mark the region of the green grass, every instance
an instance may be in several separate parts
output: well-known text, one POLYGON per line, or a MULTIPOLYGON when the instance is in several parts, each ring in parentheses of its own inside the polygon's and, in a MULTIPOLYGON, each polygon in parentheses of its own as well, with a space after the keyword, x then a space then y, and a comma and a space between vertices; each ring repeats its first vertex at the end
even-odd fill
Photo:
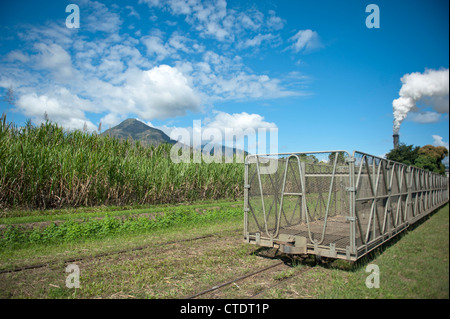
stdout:
MULTIPOLYGON (((12 210, 3 212, 3 217, 0 218, 0 224, 9 225, 15 224, 32 223, 52 221, 61 221, 74 220, 88 218, 93 218, 109 216, 133 216, 142 214, 163 212, 169 210, 173 210, 175 205, 164 204, 159 205, 115 206, 86 207, 44 210, 12 210)), ((242 206, 244 202, 240 201, 219 200, 217 201, 200 201, 188 204, 190 208, 197 210, 207 209, 213 206, 217 208, 222 208, 242 206)), ((186 204, 180 204, 176 207, 182 207, 187 206, 186 204)))
MULTIPOLYGON (((417 226, 413 227, 367 257, 365 257, 352 267, 344 267, 345 263, 336 262, 330 267, 316 266, 313 271, 307 273, 300 279, 290 287, 297 291, 301 291, 303 296, 315 298, 331 298, 372 299, 376 298, 387 299, 429 298, 434 299, 439 298, 449 298, 449 205, 446 205, 417 226), (370 263, 379 266, 380 276, 380 288, 367 288, 365 282, 370 273, 365 270, 370 263)), ((285 292, 284 297, 289 296, 285 292)))
MULTIPOLYGON (((9 269, 26 265, 51 262, 48 267, 13 273, 0 274, 0 298, 181 298, 272 264, 277 260, 258 257, 259 247, 242 242, 242 215, 224 219, 212 218, 203 222, 187 223, 182 222, 144 232, 117 232, 103 238, 89 237, 84 239, 55 242, 51 244, 25 245, 0 251, 0 269, 9 269), (146 245, 144 250, 135 251, 98 258, 90 258, 77 262, 81 270, 81 289, 70 289, 65 287, 65 259, 91 256, 101 253, 108 253, 146 245), (205 239, 168 245, 167 242, 211 234, 216 235, 205 239)), ((278 285, 262 294, 257 298, 353 298, 357 299, 402 298, 449 298, 449 211, 447 205, 423 221, 353 265, 339 261, 328 265, 317 265, 304 272, 312 263, 299 263, 288 269, 284 269, 267 277, 257 276, 245 283, 230 286, 218 294, 219 298, 245 298, 263 290, 268 282, 278 285), (380 288, 367 289, 365 282, 368 275, 365 270, 368 264, 376 264, 380 270, 380 288)))
POLYGON ((115 232, 103 237, 95 236, 80 238, 76 240, 56 241, 56 240, 51 243, 39 243, 24 245, 19 245, 0 250, 0 270, 47 262, 57 262, 66 259, 76 258, 114 252, 124 249, 128 249, 145 245, 157 248, 159 244, 173 241, 184 240, 201 236, 210 235, 211 233, 218 234, 239 228, 242 224, 240 216, 226 218, 214 219, 193 225, 189 223, 183 223, 173 224, 169 227, 156 227, 152 229, 143 229, 136 231, 129 231, 115 232))
MULTIPOLYGON (((102 238, 123 233, 149 232, 154 230, 183 225, 187 226, 192 225, 198 226, 207 223, 225 221, 231 219, 241 218, 243 213, 241 207, 214 207, 211 209, 198 211, 205 206, 190 206, 186 207, 180 206, 179 207, 163 208, 153 210, 154 214, 144 216, 134 215, 137 211, 127 212, 122 216, 117 212, 113 215, 106 214, 100 219, 92 217, 85 217, 81 220, 76 220, 72 218, 79 215, 69 215, 71 218, 59 224, 51 223, 45 227, 21 227, 21 225, 9 225, 1 232, 0 241, 0 250, 5 249, 13 249, 20 246, 29 245, 49 244, 54 243, 85 240, 91 238, 102 238)), ((140 213, 148 213, 149 211, 144 211, 140 213)))
MULTIPOLYGON (((166 228, 144 233, 121 233, 101 239, 92 238, 81 242, 66 242, 55 245, 41 245, 34 247, 22 247, 15 250, 0 252, 1 269, 9 269, 27 264, 38 264, 42 262, 53 262, 49 267, 23 272, 0 274, 0 298, 130 298, 179 298, 193 293, 202 287, 206 288, 226 279, 233 267, 239 270, 244 266, 247 272, 258 266, 255 262, 255 256, 251 254, 254 247, 243 243, 235 231, 241 229, 242 218, 233 219, 193 225, 176 225, 166 228), (143 250, 99 258, 89 258, 79 263, 81 271, 81 289, 69 289, 64 286, 67 274, 63 272, 66 266, 63 261, 75 257, 90 256, 101 253, 105 253, 141 246, 148 246, 143 250), (216 235, 218 239, 211 241, 207 239, 170 245, 166 242, 208 235, 216 235), (230 241, 230 234, 234 239, 230 241)), ((269 262, 263 259, 262 264, 269 262)))

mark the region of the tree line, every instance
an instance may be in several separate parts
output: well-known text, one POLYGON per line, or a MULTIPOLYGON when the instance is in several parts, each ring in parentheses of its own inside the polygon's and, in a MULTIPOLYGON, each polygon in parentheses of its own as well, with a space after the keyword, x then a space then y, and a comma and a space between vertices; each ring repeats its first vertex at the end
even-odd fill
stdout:
POLYGON ((427 145, 421 147, 412 145, 407 145, 403 143, 400 143, 397 148, 392 149, 389 153, 385 154, 387 159, 410 165, 437 173, 445 176, 445 166, 442 162, 449 153, 447 148, 443 146, 439 146, 427 145))

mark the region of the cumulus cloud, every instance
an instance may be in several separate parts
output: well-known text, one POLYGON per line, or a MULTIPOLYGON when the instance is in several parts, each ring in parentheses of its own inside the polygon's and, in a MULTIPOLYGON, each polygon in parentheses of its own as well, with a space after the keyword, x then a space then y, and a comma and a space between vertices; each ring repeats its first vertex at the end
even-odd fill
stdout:
POLYGON ((140 15, 139 14, 135 9, 133 6, 125 6, 125 8, 129 10, 128 16, 133 16, 137 18, 137 19, 141 19, 140 15))
POLYGON ((281 30, 284 26, 286 22, 285 20, 277 16, 275 11, 273 10, 269 10, 269 17, 267 21, 267 25, 270 29, 277 30, 281 30))
POLYGON ((133 112, 145 119, 153 119, 157 118, 162 119, 172 117, 185 115, 188 110, 194 111, 200 111, 201 103, 200 97, 197 94, 190 86, 187 80, 180 71, 167 65, 162 65, 152 69, 140 72, 137 72, 136 76, 129 78, 124 88, 125 96, 129 97, 133 112))
POLYGON ((211 102, 219 100, 267 99, 278 98, 303 94, 304 93, 294 90, 288 90, 280 79, 273 78, 264 74, 254 74, 243 71, 244 66, 239 55, 232 58, 210 51, 206 51, 203 56, 203 61, 196 63, 181 63, 176 66, 197 86, 202 88, 202 92, 206 94, 205 99, 211 102))
MULTIPOLYGON (((246 130, 255 131, 255 132, 259 129, 266 129, 277 128, 277 125, 275 123, 266 121, 264 117, 258 114, 250 114, 246 112, 236 113, 229 113, 221 111, 214 110, 212 118, 207 118, 199 125, 203 128, 212 129, 219 129, 222 133, 226 129, 237 130, 246 130)), ((164 125, 162 126, 157 126, 157 128, 162 129, 168 136, 175 129, 185 129, 192 133, 194 127, 186 127, 168 126, 164 125)))
MULTIPOLYGON (((436 146, 443 146, 449 150, 450 150, 449 146, 449 142, 447 142, 443 141, 443 137, 442 137, 438 135, 432 135, 433 141, 433 145, 436 146)), ((444 158, 442 162, 444 165, 448 167, 449 165, 449 156, 448 156, 444 158)))
POLYGON ((34 122, 39 123, 44 122, 46 113, 50 120, 55 122, 67 129, 83 129, 85 122, 89 131, 92 131, 96 129, 95 125, 85 117, 84 111, 93 109, 91 103, 72 94, 64 88, 60 88, 54 92, 50 92, 42 95, 38 95, 34 93, 22 95, 17 102, 17 106, 26 116, 31 118, 34 122))
POLYGON ((12 62, 19 61, 23 63, 25 63, 29 61, 29 56, 18 50, 14 50, 12 51, 6 55, 6 59, 8 62, 12 62))
POLYGON ((117 125, 121 122, 126 119, 126 116, 117 114, 118 113, 108 113, 108 114, 101 118, 100 123, 102 123, 102 127, 103 129, 107 129, 117 125))
MULTIPOLYGON (((133 69, 124 73, 124 81, 119 85, 115 85, 97 78, 86 78, 84 84, 77 83, 68 89, 50 86, 41 94, 34 93, 29 89, 23 90, 17 104, 18 110, 35 121, 41 123, 45 111, 51 120, 71 128, 82 128, 86 120, 85 112, 100 113, 107 113, 101 120, 105 127, 116 124, 121 120, 125 119, 128 114, 134 114, 147 120, 156 119, 163 119, 186 115, 187 111, 197 112, 201 110, 202 101, 199 95, 190 85, 186 77, 177 69, 166 65, 162 65, 147 70, 133 69), (80 96, 89 96, 88 100, 80 96)), ((95 126, 88 122, 89 129, 95 126)))
POLYGON ((255 37, 247 39, 245 41, 238 43, 238 47, 245 49, 245 48, 254 47, 259 47, 265 42, 271 44, 278 45, 281 41, 278 36, 276 36, 270 33, 266 34, 262 34, 260 33, 255 36, 255 37))
POLYGON ((40 52, 36 57, 36 66, 40 69, 45 69, 51 71, 57 80, 65 80, 70 79, 73 75, 73 71, 72 67, 71 58, 69 54, 60 46, 56 44, 52 44, 48 45, 43 43, 36 43, 35 48, 40 52))
POLYGON ((206 38, 212 38, 221 42, 233 42, 238 38, 244 37, 245 31, 257 32, 261 33, 263 31, 268 32, 282 29, 285 24, 285 20, 277 16, 274 10, 269 10, 267 17, 253 6, 244 11, 240 12, 227 8, 227 2, 224 0, 203 1, 199 0, 140 0, 141 3, 146 3, 150 8, 154 7, 165 8, 174 15, 182 15, 186 16, 185 21, 198 31, 200 35, 206 38))
POLYGON ((277 147, 277 132, 277 126, 275 123, 266 121, 263 116, 256 114, 250 114, 246 112, 236 113, 232 114, 220 111, 214 111, 214 117, 211 121, 206 121, 206 129, 213 132, 221 132, 221 142, 225 145, 231 147, 235 147, 239 149, 246 149, 252 153, 257 153, 257 148, 259 153, 263 153, 267 152, 267 146, 274 142, 274 137, 276 137, 275 144, 270 147, 277 147))
POLYGON ((433 141, 433 145, 436 146, 443 146, 449 149, 449 142, 447 142, 443 141, 443 137, 442 137, 438 135, 432 135, 433 141))
POLYGON ((301 51, 304 53, 307 53, 313 50, 321 48, 322 46, 318 33, 309 29, 305 29, 307 30, 302 30, 298 31, 295 35, 290 38, 289 37, 289 41, 294 43, 290 47, 293 51, 297 53, 301 51))
POLYGON ((424 124, 435 123, 441 120, 441 114, 434 112, 428 111, 430 112, 412 113, 409 115, 409 119, 414 122, 424 124))
POLYGON ((47 44, 55 43, 63 47, 69 46, 73 42, 72 38, 73 32, 63 24, 50 21, 43 26, 37 25, 32 25, 28 26, 23 30, 19 30, 17 34, 20 39, 26 42, 43 42, 47 44))
POLYGON ((152 35, 153 36, 145 36, 141 38, 141 41, 145 46, 147 50, 147 55, 151 56, 155 56, 158 61, 163 60, 167 57, 175 53, 176 51, 166 43, 164 43, 162 39, 160 37, 152 35))
POLYGON ((223 78, 221 77, 217 78, 213 86, 214 91, 223 98, 230 99, 261 98, 277 98, 295 95, 298 93, 291 91, 283 90, 280 85, 280 81, 276 79, 270 79, 270 77, 266 75, 255 75, 242 72, 230 78, 223 78))
POLYGON ((85 28, 91 32, 99 32, 114 33, 118 31, 122 23, 120 16, 116 13, 112 12, 110 9, 100 2, 87 0, 79 0, 80 11, 81 10, 80 14, 83 18, 81 20, 82 27, 85 28))
POLYGON ((161 126, 157 127, 173 139, 192 146, 197 147, 208 144, 210 147, 221 144, 233 148, 244 149, 253 153, 264 153, 268 151, 267 147, 271 147, 271 151, 275 151, 278 146, 277 133, 278 128, 275 123, 266 121, 264 117, 258 114, 250 114, 246 112, 236 113, 229 113, 221 111, 213 111, 213 116, 204 120, 202 124, 200 120, 193 121, 193 126, 187 127, 177 127, 161 126))
POLYGON ((276 124, 272 122, 268 122, 264 120, 264 117, 258 114, 249 114, 246 112, 236 113, 230 114, 225 112, 219 111, 214 111, 215 116, 211 121, 207 122, 207 127, 212 127, 221 129, 225 128, 238 129, 248 129, 248 128, 256 130, 259 128, 277 128, 276 124))
MULTIPOLYGON (((146 12, 130 6, 119 7, 114 5, 108 6, 97 1, 80 0, 81 29, 68 29, 63 24, 50 21, 40 25, 17 27, 17 37, 21 42, 20 48, 6 53, 0 61, 0 88, 14 87, 18 102, 16 110, 40 123, 46 111, 51 120, 72 127, 82 128, 85 121, 90 129, 97 126, 87 120, 87 112, 99 114, 104 128, 116 124, 127 117, 139 117, 145 121, 173 118, 185 115, 189 112, 202 112, 205 105, 212 106, 217 101, 277 98, 302 94, 290 82, 267 74, 256 73, 244 63, 238 51, 248 48, 260 49, 265 45, 279 45, 282 41, 280 35, 274 32, 283 29, 285 22, 272 10, 265 14, 254 6, 239 12, 229 8, 225 0, 202 1, 198 0, 140 0, 152 8, 148 15, 154 15, 153 8, 170 14, 179 21, 184 20, 191 28, 187 33, 173 24, 162 31, 156 25, 148 30, 138 30, 132 35, 121 29, 123 22, 118 12, 143 20, 146 12), (208 45, 218 41, 220 45, 208 50, 208 45)), ((252 120, 258 123, 254 114, 233 115, 235 121, 252 120)), ((225 119, 225 115, 218 113, 215 122, 225 119)))

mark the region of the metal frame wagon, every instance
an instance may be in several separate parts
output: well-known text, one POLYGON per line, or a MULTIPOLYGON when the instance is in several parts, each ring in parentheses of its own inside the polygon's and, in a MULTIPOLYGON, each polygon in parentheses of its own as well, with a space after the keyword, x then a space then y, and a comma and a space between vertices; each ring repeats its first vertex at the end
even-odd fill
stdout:
POLYGON ((448 177, 358 151, 352 153, 342 150, 329 151, 254 155, 247 155, 245 163, 244 206, 244 241, 261 246, 277 248, 283 253, 305 255, 310 254, 318 256, 343 259, 354 261, 358 259, 404 230, 417 221, 448 202, 448 177))

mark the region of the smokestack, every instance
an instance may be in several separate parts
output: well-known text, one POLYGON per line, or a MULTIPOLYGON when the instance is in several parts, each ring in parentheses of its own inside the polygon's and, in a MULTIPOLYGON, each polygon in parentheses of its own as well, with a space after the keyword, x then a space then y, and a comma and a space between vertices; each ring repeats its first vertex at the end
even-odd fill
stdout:
POLYGON ((394 149, 397 149, 399 145, 399 134, 393 134, 393 139, 394 149))

